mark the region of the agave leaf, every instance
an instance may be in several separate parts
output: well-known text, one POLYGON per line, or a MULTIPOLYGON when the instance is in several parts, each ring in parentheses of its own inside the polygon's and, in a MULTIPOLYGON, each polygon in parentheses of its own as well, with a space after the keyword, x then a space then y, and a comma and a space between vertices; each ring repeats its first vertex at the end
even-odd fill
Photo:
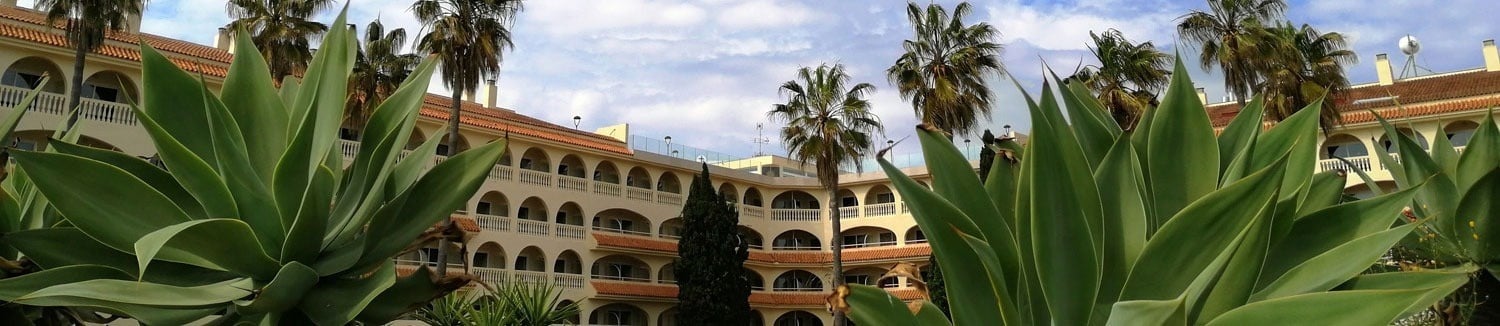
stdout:
POLYGON ((144 275, 138 274, 139 268, 135 257, 128 253, 110 248, 96 241, 76 228, 64 227, 25 230, 6 234, 3 242, 24 252, 29 259, 46 270, 78 265, 98 265, 105 266, 129 273, 129 278, 172 285, 197 285, 222 281, 237 277, 230 273, 206 269, 190 265, 159 261, 154 263, 153 273, 144 275), (57 248, 67 248, 67 250, 57 250, 57 248))
MULTIPOLYGON (((999 212, 1011 230, 1018 230, 1016 222, 1018 215, 1015 209, 1016 203, 1016 193, 1021 165, 1018 161, 1020 157, 1020 152, 992 145, 992 150, 996 152, 997 156, 992 162, 989 175, 985 179, 984 188, 999 212), (1006 155, 1015 159, 1008 159, 1006 155)), ((1013 141, 1004 141, 1014 145, 1013 141)))
POLYGON ((930 301, 924 300, 920 309, 915 316, 916 325, 947 325, 951 324, 947 317, 941 309, 930 301))
MULTIPOLYGON (((214 126, 212 134, 217 155, 221 160, 219 165, 220 175, 235 199, 237 217, 253 227, 259 226, 264 229, 256 229, 256 234, 263 233, 279 234, 288 230, 271 228, 272 226, 291 227, 290 223, 284 223, 270 190, 264 181, 272 176, 260 176, 258 171, 259 167, 250 163, 254 158, 250 156, 246 145, 247 141, 234 117, 221 101, 209 94, 207 89, 203 88, 210 121, 214 126)), ((270 252, 283 249, 281 244, 271 244, 262 242, 263 250, 270 252)), ((262 239, 268 241, 277 240, 280 236, 266 236, 262 239)))
POLYGON ((1097 189, 1080 148, 1067 130, 1049 87, 1044 83, 1041 106, 1031 106, 1033 131, 1027 159, 1040 168, 1028 171, 1032 179, 1029 184, 1031 228, 1020 232, 1030 232, 1035 267, 1043 297, 1054 323, 1066 325, 1087 324, 1091 318, 1100 278, 1099 255, 1103 245, 1102 210, 1097 189))
POLYGON ((1148 242, 1128 277, 1121 295, 1122 301, 1135 300, 1164 300, 1174 298, 1185 291, 1197 275, 1227 251, 1232 249, 1237 237, 1272 205, 1281 181, 1283 160, 1270 168, 1257 172, 1197 200, 1166 222, 1148 242))
MULTIPOLYGON (((353 67, 349 37, 349 28, 331 28, 323 37, 323 47, 316 51, 305 75, 295 103, 288 120, 301 127, 291 129, 295 135, 290 138, 293 143, 306 143, 307 152, 289 151, 285 153, 297 155, 311 155, 297 160, 301 165, 296 166, 304 171, 300 175, 310 176, 315 173, 322 155, 333 149, 337 136, 338 127, 343 119, 343 112, 347 90, 347 77, 353 67)), ((341 11, 331 26, 345 26, 347 12, 341 11)), ((277 169, 293 167, 278 164, 277 169)), ((286 163, 284 156, 281 163, 286 163)))
POLYGON ((849 295, 846 299, 851 308, 848 312, 849 319, 860 325, 889 325, 893 326, 902 325, 918 325, 916 317, 903 301, 891 295, 883 289, 871 286, 859 284, 848 284, 849 295))
POLYGON ((1250 297, 1251 302, 1280 298, 1300 294, 1327 291, 1364 271, 1392 246, 1413 230, 1419 224, 1407 224, 1350 241, 1307 260, 1301 264, 1288 270, 1272 283, 1250 297))
POLYGON ((190 307, 214 305, 251 295, 252 291, 248 288, 252 285, 249 279, 241 278, 206 285, 186 287, 175 286, 115 279, 95 279, 55 285, 38 290, 17 298, 13 302, 25 304, 32 300, 55 298, 66 300, 70 298, 79 298, 118 303, 164 307, 190 307))
POLYGON ((257 243, 253 230, 242 221, 235 219, 206 219, 185 222, 161 228, 142 237, 133 244, 141 274, 145 274, 148 266, 153 259, 177 262, 208 268, 229 271, 261 280, 271 279, 276 274, 280 264, 260 250, 261 246, 257 243))
POLYGON ((319 278, 316 272, 309 267, 298 262, 290 262, 282 267, 271 281, 257 291, 256 297, 251 300, 239 300, 234 303, 238 306, 236 312, 248 315, 252 315, 273 312, 282 312, 296 305, 311 288, 317 284, 319 278))
POLYGON ((893 187, 899 192, 911 209, 913 217, 923 230, 930 230, 926 234, 936 256, 947 257, 937 262, 944 270, 953 272, 944 275, 950 283, 970 285, 950 288, 949 297, 976 308, 952 310, 954 323, 962 324, 973 322, 980 324, 997 320, 1009 322, 1016 321, 1019 316, 1015 303, 1006 300, 1009 294, 1004 290, 1005 282, 989 277, 992 272, 969 262, 978 261, 978 255, 962 241, 960 233, 979 234, 978 227, 960 209, 914 181, 892 165, 883 156, 876 159, 891 180, 893 187))
POLYGON ((1354 277, 1338 287, 1339 291, 1360 290, 1392 290, 1430 288, 1422 297, 1406 309, 1404 315, 1418 312, 1426 309, 1436 302, 1450 294, 1450 287, 1455 288, 1469 282, 1468 274, 1477 271, 1477 267, 1470 265, 1454 268, 1435 270, 1425 270, 1387 273, 1365 274, 1354 277))
MULTIPOLYGON (((1102 269, 1100 291, 1097 302, 1106 306, 1116 301, 1131 267, 1144 249, 1150 224, 1145 209, 1145 203, 1141 193, 1140 166, 1128 137, 1120 137, 1094 173, 1094 178, 1098 182, 1104 211, 1104 250, 1101 254, 1102 269)), ((1148 303, 1140 303, 1146 307, 1154 306, 1148 303)))
POLYGON ((1457 208, 1457 215, 1451 236, 1456 238, 1461 248, 1465 249, 1461 255, 1469 255, 1472 261, 1484 263, 1494 262, 1498 258, 1495 254, 1500 253, 1500 169, 1492 171, 1479 179, 1464 194, 1457 208))
POLYGON ((427 267, 418 267, 415 272, 404 278, 397 279, 393 285, 381 293, 358 314, 358 320, 371 325, 382 325, 390 322, 418 308, 425 306, 430 302, 446 295, 459 287, 464 286, 468 282, 450 282, 446 284, 439 284, 435 275, 427 267))
MULTIPOLYGON (((935 193, 954 205, 970 217, 979 216, 1002 217, 988 193, 972 191, 983 187, 977 175, 973 173, 968 162, 951 142, 938 132, 930 130, 918 130, 917 135, 922 145, 924 156, 933 172, 932 188, 935 193)), ((978 227, 977 233, 970 234, 990 241, 1005 273, 1012 273, 1019 269, 1019 256, 1013 231, 1004 218, 971 219, 972 223, 978 227)), ((1007 281, 1007 288, 1014 288, 1019 283, 1007 281)))
POLYGON ((1160 217, 1172 217, 1189 204, 1218 188, 1219 151, 1209 119, 1193 88, 1182 60, 1177 60, 1172 78, 1159 107, 1155 110, 1147 146, 1142 150, 1146 156, 1143 165, 1149 171, 1154 212, 1160 220, 1167 221, 1160 217))
POLYGON ((1489 111, 1467 143, 1463 153, 1458 159, 1456 170, 1457 190, 1466 191, 1479 179, 1500 165, 1500 129, 1497 129, 1493 116, 1493 111, 1489 111))
POLYGON ((1421 205, 1413 205, 1413 210, 1418 217, 1433 218, 1431 225, 1439 234, 1461 234, 1456 226, 1460 225, 1455 214, 1458 203, 1459 194, 1451 175, 1444 174, 1441 167, 1415 142, 1404 134, 1399 132, 1390 124, 1378 115, 1376 115, 1391 140, 1395 142, 1402 161, 1401 166, 1407 179, 1404 184, 1398 180, 1398 185, 1402 187, 1410 187, 1413 181, 1426 180, 1425 185, 1416 194, 1416 201, 1421 205))
MULTIPOLYGON (((1401 290, 1361 290, 1326 292, 1298 295, 1251 303, 1229 312, 1209 322, 1208 325, 1288 325, 1292 324, 1315 325, 1383 325, 1391 323, 1404 312, 1406 307, 1428 300, 1423 296, 1431 289, 1405 289, 1401 290), (1333 311, 1354 312, 1359 313, 1328 313, 1333 311)), ((1458 287, 1453 285, 1449 291, 1458 287)))
POLYGON ((386 259, 394 255, 425 230, 446 218, 456 209, 464 205, 480 186, 490 170, 504 153, 504 143, 491 143, 459 154, 437 165, 417 182, 407 193, 409 197, 399 205, 399 214, 377 214, 371 221, 367 233, 370 237, 362 261, 369 264, 372 259, 386 259))
POLYGON ((264 185, 271 184, 275 163, 286 148, 287 140, 284 131, 288 122, 287 110, 273 85, 273 80, 266 61, 256 49, 249 34, 244 29, 237 29, 234 47, 238 55, 234 56, 222 89, 223 103, 243 134, 246 152, 257 176, 261 178, 260 183, 264 185))
MULTIPOLYGON (((163 126, 158 124, 152 117, 146 115, 142 109, 136 108, 138 119, 151 137, 160 157, 176 180, 198 200, 208 216, 212 218, 235 217, 239 216, 234 199, 227 186, 214 169, 212 161, 207 161, 171 135, 163 126)), ((203 137, 207 133, 194 136, 194 138, 212 138, 203 137)), ((204 150, 214 151, 212 147, 204 150)))
MULTIPOLYGON (((1373 178, 1369 176, 1366 172, 1360 169, 1353 169, 1353 172, 1358 176, 1363 184, 1375 195, 1383 195, 1387 193, 1376 183, 1373 178)), ((1346 166, 1355 166, 1353 163, 1346 159, 1341 157, 1334 157, 1342 162, 1346 166)), ((1386 158, 1390 158, 1387 154, 1386 158)))
POLYGON ((123 271, 109 267, 97 265, 74 265, 47 269, 19 276, 0 279, 0 300, 11 301, 39 290, 56 285, 80 282, 89 280, 110 279, 129 279, 130 275, 123 271))
MULTIPOLYGON (((410 152, 406 158, 396 163, 386 186, 387 197, 391 197, 400 192, 410 188, 419 178, 427 165, 435 155, 437 146, 441 144, 442 137, 432 137, 421 144, 415 149, 410 152)), ((508 139, 501 139, 496 141, 506 144, 502 147, 508 147, 508 139)), ((448 126, 444 124, 437 130, 445 130, 448 126)))
POLYGON ((304 194, 294 223, 289 231, 286 242, 280 255, 281 262, 298 262, 311 265, 318 257, 321 250, 328 222, 329 206, 332 202, 336 185, 333 179, 334 172, 325 167, 319 169, 304 194))
POLYGON ((1105 115, 1103 110, 1096 110, 1092 107, 1084 105, 1084 101, 1094 100, 1087 91, 1077 92, 1083 89, 1081 83, 1073 82, 1065 83, 1052 71, 1048 68, 1048 72, 1059 87, 1059 91, 1072 126, 1071 132, 1075 134, 1090 169, 1096 169, 1121 133, 1121 129, 1112 118, 1105 115))
POLYGON ((222 308, 213 306, 205 307, 164 307, 148 305, 121 303, 95 299, 74 297, 47 297, 28 300, 23 304, 32 306, 55 307, 65 307, 104 312, 120 316, 127 316, 145 325, 186 325, 205 318, 215 313, 222 312, 222 308))
POLYGON ((102 243, 118 250, 130 252, 137 239, 159 228, 191 220, 186 214, 162 194, 123 170, 101 162, 70 155, 60 154, 17 151, 14 157, 27 171, 29 178, 36 181, 35 186, 74 225, 102 243), (83 196, 90 193, 105 193, 111 196, 83 196))
POLYGON ((1431 146, 1429 152, 1433 160, 1444 174, 1453 177, 1459 176, 1456 171, 1459 159, 1459 155, 1456 151, 1443 126, 1439 123, 1437 127, 1436 136, 1431 142, 1431 146))
POLYGON ((1341 204, 1322 209, 1307 215, 1295 222, 1287 236, 1271 247, 1269 258, 1265 264, 1260 284, 1267 284, 1295 266, 1346 243, 1389 229, 1398 217, 1401 209, 1411 201, 1418 188, 1408 188, 1401 191, 1364 200, 1341 204))
MULTIPOLYGON (((3 121, 0 121, 0 139, 11 139, 11 136, 17 126, 37 96, 42 92, 42 88, 39 87, 29 92, 19 101, 14 104, 11 108, 11 114, 7 115, 3 121)), ((44 76, 36 85, 45 85, 51 76, 44 76)))
POLYGON ((1314 175, 1306 197, 1299 208, 1296 211, 1304 215, 1296 217, 1299 219, 1307 214, 1339 203, 1344 194, 1343 191, 1344 187, 1347 182, 1347 174, 1339 171, 1327 171, 1314 175))
POLYGON ((1299 191, 1306 187, 1316 167, 1318 139, 1319 115, 1322 110, 1322 99, 1320 98, 1261 134, 1255 143, 1256 147, 1248 171, 1253 171, 1262 169, 1272 164, 1282 155, 1289 155, 1288 162, 1307 162, 1287 165, 1281 188, 1286 189, 1282 193, 1284 199, 1290 196, 1303 194, 1299 191))
POLYGON ((1185 318, 1182 297, 1168 300, 1142 300, 1122 301, 1114 303, 1106 325, 1118 326, 1131 325, 1161 325, 1184 324, 1185 318))
POLYGON ((394 263, 388 260, 372 273, 356 277, 338 278, 320 283, 304 296, 297 306, 314 323, 321 326, 331 326, 344 325, 351 321, 382 292, 389 288, 395 283, 396 275, 394 263))
MULTIPOLYGON (((1406 177, 1404 168, 1400 162, 1386 149, 1384 145, 1377 142, 1374 148, 1378 160, 1383 168, 1390 173, 1398 188, 1402 187, 1410 184, 1411 180, 1406 177)), ((1396 140, 1387 140, 1394 143, 1396 140)))
POLYGON ((1259 95, 1253 97, 1249 103, 1241 109, 1223 130, 1217 138, 1219 153, 1221 175, 1241 152, 1252 147, 1253 141, 1260 133, 1264 119, 1264 113, 1263 96, 1259 95))
MULTIPOLYGON (((162 141, 180 142, 180 149, 203 161, 206 166, 216 166, 218 162, 211 137, 204 136, 212 134, 207 111, 204 106, 206 94, 196 92, 201 86, 198 80, 147 44, 141 43, 142 76, 144 84, 152 86, 143 88, 144 110, 138 110, 137 115, 148 128, 164 160, 168 159, 168 149, 176 152, 179 148, 163 148, 162 141)), ((180 168, 167 161, 175 175, 180 168)), ((209 214, 215 217, 225 217, 225 215, 209 214)), ((205 203, 206 207, 219 203, 205 203)), ((195 194, 203 192, 195 189, 195 194)), ((231 204, 225 208, 234 208, 231 204)))
POLYGON ((131 155, 115 151, 99 149, 59 141, 50 142, 48 147, 61 153, 98 161, 123 169, 131 175, 141 180, 167 197, 193 219, 207 218, 206 213, 200 203, 167 172, 146 161, 131 155))
MULTIPOLYGON (((296 104, 297 96, 300 92, 301 84, 301 79, 291 75, 283 77, 278 93, 284 108, 287 112, 288 118, 288 123, 292 122, 291 115, 293 112, 293 108, 296 104)), ((289 139, 291 135, 287 135, 285 139, 289 139)))

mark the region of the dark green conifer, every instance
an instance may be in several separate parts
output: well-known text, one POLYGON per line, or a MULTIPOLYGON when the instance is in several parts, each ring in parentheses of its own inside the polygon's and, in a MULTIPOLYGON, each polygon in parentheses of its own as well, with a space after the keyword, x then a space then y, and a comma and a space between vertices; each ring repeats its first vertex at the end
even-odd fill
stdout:
POLYGON ((683 227, 678 247, 679 257, 673 267, 679 290, 678 321, 683 325, 748 325, 752 319, 752 312, 749 305, 750 283, 744 263, 748 257, 748 244, 739 236, 737 211, 718 194, 711 182, 707 164, 703 164, 702 174, 695 177, 682 213, 683 227))

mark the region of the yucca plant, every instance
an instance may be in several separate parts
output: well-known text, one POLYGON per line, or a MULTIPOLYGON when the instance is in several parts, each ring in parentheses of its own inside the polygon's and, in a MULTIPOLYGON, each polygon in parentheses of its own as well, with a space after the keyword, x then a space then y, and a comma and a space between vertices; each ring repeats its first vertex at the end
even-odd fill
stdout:
MULTIPOLYGON (((1403 269, 1427 269, 1461 265, 1484 266, 1492 277, 1500 273, 1500 240, 1500 181, 1500 134, 1491 112, 1482 120, 1461 153, 1446 136, 1446 130, 1440 126, 1428 152, 1408 135, 1397 131, 1393 124, 1376 115, 1386 132, 1386 137, 1393 142, 1395 153, 1390 153, 1382 146, 1376 146, 1378 159, 1390 172, 1398 189, 1416 191, 1408 211, 1411 220, 1426 222, 1400 243, 1393 260, 1403 269)), ((1484 304, 1472 293, 1456 293, 1445 300, 1458 309, 1440 312, 1453 319, 1466 320, 1475 304, 1484 304)), ((1384 192, 1368 175, 1358 172, 1372 191, 1379 194, 1384 192)))
MULTIPOLYGON (((443 233, 431 228, 470 198, 503 151, 504 142, 495 142, 452 157, 427 170, 437 143, 431 140, 404 158, 398 158, 414 127, 434 65, 431 59, 421 64, 411 78, 371 114, 354 160, 347 167, 336 144, 353 56, 353 41, 345 28, 332 29, 302 80, 287 80, 276 90, 265 63, 242 30, 222 93, 212 94, 200 79, 185 72, 147 45, 141 45, 145 100, 135 111, 167 169, 126 154, 77 146, 54 146, 56 153, 16 151, 13 155, 41 195, 48 200, 63 219, 49 227, 6 234, 4 240, 44 270, 0 281, 0 300, 32 306, 76 307, 127 317, 152 325, 178 325, 217 314, 216 324, 344 325, 353 321, 384 323, 468 283, 466 277, 436 278, 424 268, 400 278, 391 258, 443 233)), ((7 200, 4 214, 16 214, 7 200)), ((345 24, 341 14, 333 26, 345 24)))
POLYGON ((1045 83, 1039 103, 1028 96, 1033 132, 1029 144, 1002 143, 999 149, 1007 159, 997 159, 983 184, 946 135, 929 128, 917 130, 934 185, 929 191, 882 159, 881 164, 927 235, 948 283, 966 285, 948 288, 952 321, 930 304, 918 301, 908 305, 878 288, 856 285, 840 289, 830 300, 835 309, 845 309, 859 325, 957 324, 962 325, 1140 325, 1177 324, 1244 325, 1379 325, 1425 307, 1463 283, 1470 268, 1360 275, 1417 224, 1394 226, 1404 205, 1426 187, 1420 186, 1375 198, 1339 204, 1345 177, 1337 172, 1314 173, 1318 126, 1318 103, 1263 132, 1263 108, 1258 100, 1251 102, 1217 137, 1179 59, 1161 106, 1145 116, 1134 132, 1122 132, 1079 84, 1065 85, 1058 95, 1045 83))

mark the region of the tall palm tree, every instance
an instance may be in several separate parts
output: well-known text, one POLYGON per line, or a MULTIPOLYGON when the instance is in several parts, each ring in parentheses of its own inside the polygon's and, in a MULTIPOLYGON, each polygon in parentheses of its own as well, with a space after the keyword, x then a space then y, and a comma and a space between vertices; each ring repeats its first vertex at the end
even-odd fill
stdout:
POLYGON ((1101 64, 1085 66, 1070 78, 1081 83, 1094 92, 1100 101, 1119 125, 1126 130, 1131 130, 1142 113, 1155 105, 1156 94, 1169 83, 1171 57, 1155 48, 1153 42, 1132 43, 1117 30, 1111 29, 1101 34, 1090 32, 1093 44, 1089 49, 1101 64))
POLYGON ((346 119, 352 121, 363 121, 369 112, 373 111, 378 104, 393 93, 410 74, 412 70, 421 59, 419 55, 411 53, 402 53, 407 37, 405 30, 400 27, 387 32, 378 18, 367 25, 363 42, 359 47, 354 66, 348 85, 349 98, 346 104, 346 119))
MULTIPOLYGON (((799 68, 796 79, 785 82, 778 90, 786 102, 774 105, 768 115, 771 120, 787 123, 781 130, 780 137, 790 156, 805 165, 812 160, 820 184, 827 190, 829 201, 835 201, 837 197, 840 166, 846 163, 854 163, 859 170, 861 159, 870 152, 872 145, 872 133, 883 132, 883 127, 872 109, 867 97, 875 88, 866 82, 848 87, 850 77, 841 65, 823 64, 814 70, 807 67, 799 68)), ((833 254, 833 285, 841 284, 843 280, 841 256, 841 225, 838 208, 830 202, 826 206, 829 211, 833 235, 830 243, 833 254)), ((835 310, 834 325, 843 325, 843 315, 835 310)))
POLYGON ((958 4, 950 15, 941 5, 931 4, 924 9, 909 1, 906 14, 914 29, 913 37, 903 42, 904 54, 886 71, 890 83, 897 87, 903 99, 910 101, 915 113, 922 122, 953 134, 974 132, 979 115, 989 116, 994 96, 988 85, 991 76, 1003 75, 1004 69, 999 57, 1003 47, 996 42, 999 35, 995 28, 987 23, 965 24, 964 18, 972 12, 972 6, 966 2, 958 4))
POLYGON ((1349 83, 1343 66, 1357 62, 1357 55, 1351 50, 1342 34, 1336 32, 1322 33, 1306 23, 1299 27, 1286 23, 1271 29, 1267 43, 1276 42, 1276 60, 1268 60, 1261 69, 1265 80, 1258 86, 1265 98, 1265 108, 1270 116, 1279 121, 1290 116, 1318 98, 1325 97, 1329 99, 1322 104, 1321 120, 1324 131, 1331 130, 1341 119, 1337 101, 1333 100, 1349 88, 1349 83))
POLYGON ((1178 26, 1179 35, 1188 43, 1200 45, 1200 62, 1205 71, 1216 65, 1224 72, 1225 86, 1241 105, 1254 87, 1261 79, 1256 67, 1261 64, 1256 61, 1267 59, 1274 45, 1264 44, 1264 26, 1276 24, 1283 19, 1287 6, 1284 0, 1208 0, 1209 11, 1194 11, 1183 16, 1178 26))
POLYGON ((310 39, 318 37, 328 29, 327 25, 308 19, 332 6, 335 2, 331 0, 228 0, 226 10, 234 20, 226 26, 232 30, 243 29, 251 35, 252 40, 266 60, 274 81, 279 83, 283 77, 304 72, 312 56, 310 39))
MULTIPOLYGON (((516 15, 522 8, 521 0, 418 0, 411 7, 426 33, 419 39, 418 48, 435 55, 441 59, 442 81, 452 91, 448 139, 449 156, 458 148, 462 95, 466 92, 473 92, 484 78, 493 78, 499 74, 503 52, 513 46, 510 29, 516 15)), ((448 247, 445 239, 439 247, 439 261, 446 261, 448 247)), ((446 275, 446 264, 439 264, 437 270, 439 275, 446 275)), ((445 227, 451 227, 451 220, 445 222, 445 227)))
MULTIPOLYGON (((118 32, 124 30, 130 24, 129 17, 141 15, 146 4, 144 0, 38 0, 35 4, 36 9, 47 12, 47 21, 51 24, 55 24, 60 20, 66 20, 65 31, 68 41, 74 48, 74 64, 67 106, 70 110, 80 104, 83 87, 85 63, 88 53, 95 51, 105 43, 106 32, 118 32)), ((77 122, 78 116, 75 110, 67 119, 66 129, 70 129, 77 122)))

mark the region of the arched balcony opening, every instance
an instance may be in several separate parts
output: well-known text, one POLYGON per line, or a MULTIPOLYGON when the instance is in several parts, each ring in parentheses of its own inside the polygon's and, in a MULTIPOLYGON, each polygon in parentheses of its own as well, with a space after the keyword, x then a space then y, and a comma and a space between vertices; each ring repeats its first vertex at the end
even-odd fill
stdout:
POLYGON ((465 151, 469 149, 470 147, 467 137, 460 133, 456 145, 456 151, 449 148, 450 141, 449 136, 445 131, 442 138, 437 146, 436 153, 437 155, 446 156, 452 156, 465 151))
POLYGON ((544 221, 542 222, 548 221, 549 217, 547 206, 544 200, 538 197, 530 197, 524 200, 520 208, 518 208, 516 217, 521 220, 544 221))
POLYGON ((501 158, 497 163, 497 165, 506 166, 508 167, 513 166, 513 160, 510 148, 508 147, 503 149, 503 153, 501 158))
POLYGON ((565 250, 557 256, 557 258, 554 262, 553 269, 553 273, 572 274, 582 275, 582 261, 577 253, 572 250, 565 250))
POLYGON ((609 232, 621 233, 646 236, 650 236, 652 229, 651 222, 646 218, 640 214, 630 210, 617 208, 603 211, 595 215, 593 219, 593 226, 594 230, 609 232))
POLYGON ((589 316, 589 324, 594 325, 633 326, 648 326, 647 321, 648 314, 642 309, 627 303, 612 303, 595 309, 589 316))
POLYGON ((742 240, 749 244, 749 248, 758 250, 764 248, 764 240, 762 235, 755 230, 743 225, 737 226, 741 240, 742 240))
POLYGON ((750 286, 753 291, 766 291, 766 285, 765 281, 762 276, 758 273, 747 268, 744 269, 744 273, 749 282, 750 286))
MULTIPOLYGON (((1423 135, 1408 128, 1401 127, 1396 129, 1398 132, 1405 135, 1417 143, 1423 151, 1429 149, 1430 144, 1423 135)), ((1397 154, 1396 142, 1389 138, 1390 135, 1382 134, 1379 139, 1379 144, 1385 148, 1388 153, 1397 154)))
POLYGON ((419 128, 414 128, 411 133, 405 146, 404 150, 414 150, 420 147, 420 145, 426 141, 426 137, 419 128))
POLYGON ((822 249, 820 240, 816 236, 809 232, 801 230, 790 230, 782 233, 773 240, 772 249, 775 250, 818 250, 822 249))
POLYGON ((1445 135, 1453 146, 1457 148, 1465 147, 1479 126, 1476 122, 1468 120, 1460 120, 1447 124, 1443 129, 1445 135))
POLYGON ((836 204, 840 218, 855 218, 859 217, 859 211, 858 211, 860 202, 858 196, 852 191, 848 189, 841 189, 837 194, 837 198, 834 202, 836 204))
POLYGON ((665 284, 676 284, 675 269, 675 263, 668 263, 660 268, 658 272, 658 278, 657 282, 665 284))
POLYGON ((925 235, 921 229, 917 226, 913 226, 905 232, 905 244, 910 245, 912 244, 925 243, 927 242, 925 235))
MULTIPOLYGON (((580 311, 579 314, 574 314, 566 320, 565 325, 579 325, 581 320, 580 311)), ((559 310, 563 307, 576 304, 573 300, 564 299, 558 302, 558 304, 553 308, 559 310)))
POLYGON ((551 162, 549 157, 543 149, 534 147, 524 151, 519 162, 519 168, 532 171, 547 172, 551 169, 551 162))
POLYGON ((764 207, 762 194, 758 189, 753 187, 749 187, 743 196, 744 200, 740 202, 748 206, 759 207, 764 207))
POLYGON ((669 193, 678 194, 682 194, 682 187, 679 179, 673 172, 663 172, 657 181, 655 190, 669 193))
POLYGON ((816 209, 820 208, 819 200, 814 196, 803 191, 794 190, 785 192, 777 196, 773 199, 772 206, 773 209, 816 209))
POLYGON ((658 322, 659 326, 678 326, 678 308, 675 306, 664 311, 659 315, 658 322))
POLYGON ((679 217, 670 219, 662 223, 658 232, 659 236, 663 238, 676 239, 680 239, 681 237, 684 225, 684 220, 679 217))
MULTIPOLYGON (((50 60, 39 57, 27 57, 17 61, 9 66, 0 77, 0 85, 11 87, 15 90, 31 90, 40 87, 42 91, 55 94, 65 94, 67 78, 57 64, 50 60), (41 84, 43 77, 48 77, 45 85, 41 84)), ((16 103, 0 103, 7 107, 12 107, 16 103)), ((17 94, 26 94, 23 91, 17 94)))
POLYGON ((633 167, 627 175, 626 182, 626 186, 643 189, 651 189, 651 178, 648 172, 644 168, 638 167, 633 167))
POLYGON ((1369 149, 1360 139, 1348 134, 1335 134, 1326 139, 1320 152, 1319 171, 1337 170, 1352 171, 1356 169, 1367 171, 1371 171, 1371 160, 1369 156, 1369 149), (1346 160, 1351 164, 1346 164, 1340 158, 1346 160))
POLYGON ((139 104, 141 98, 136 87, 130 78, 119 72, 106 70, 97 72, 85 79, 81 96, 83 98, 112 103, 127 103, 127 99, 132 100, 139 104))
POLYGON ((611 184, 618 184, 620 181, 620 174, 616 165, 609 161, 601 161, 595 168, 593 175, 593 180, 611 184))
POLYGON ((516 257, 512 268, 517 271, 521 271, 546 272, 546 258, 544 253, 536 246, 528 246, 521 251, 516 257))
POLYGON ((592 265, 590 274, 592 278, 596 279, 637 282, 650 282, 650 277, 651 270, 648 264, 637 258, 627 255, 616 254, 603 257, 596 260, 592 265))
POLYGON ((895 199, 895 194, 890 188, 883 184, 879 184, 872 187, 865 195, 863 213, 865 217, 889 216, 898 214, 900 209, 895 199))
POLYGON ((890 230, 881 227, 871 226, 862 226, 845 230, 842 234, 842 246, 845 248, 864 248, 871 247, 892 246, 897 245, 896 235, 890 230))
POLYGON ((571 154, 567 154, 561 159, 557 168, 557 174, 559 175, 577 178, 585 178, 586 174, 586 167, 581 159, 577 155, 571 154))
POLYGON ((508 198, 502 193, 498 191, 490 191, 483 194, 477 204, 475 212, 481 215, 488 215, 505 217, 509 217, 510 206, 508 198))
POLYGON ((488 268, 501 269, 506 266, 506 257, 503 248, 498 244, 494 242, 486 242, 475 249, 471 262, 471 266, 477 268, 488 268))
POLYGON ((796 292, 816 292, 824 290, 822 280, 816 275, 810 272, 803 270, 792 270, 781 273, 773 282, 773 291, 796 292))
POLYGON ((718 192, 721 198, 725 201, 732 204, 738 204, 740 201, 740 195, 737 188, 733 183, 725 182, 718 188, 718 192))
POLYGON ((783 314, 776 319, 774 326, 823 326, 822 321, 815 315, 809 312, 798 310, 800 311, 791 311, 783 314))
POLYGON ((898 287, 900 283, 899 279, 894 277, 883 280, 880 279, 887 272, 883 269, 872 267, 861 267, 857 268, 849 269, 844 272, 844 282, 850 284, 858 284, 883 287, 898 287))
POLYGON ((571 225, 578 226, 582 226, 584 217, 581 207, 577 203, 571 202, 567 202, 560 207, 554 217, 553 222, 557 224, 571 225))

